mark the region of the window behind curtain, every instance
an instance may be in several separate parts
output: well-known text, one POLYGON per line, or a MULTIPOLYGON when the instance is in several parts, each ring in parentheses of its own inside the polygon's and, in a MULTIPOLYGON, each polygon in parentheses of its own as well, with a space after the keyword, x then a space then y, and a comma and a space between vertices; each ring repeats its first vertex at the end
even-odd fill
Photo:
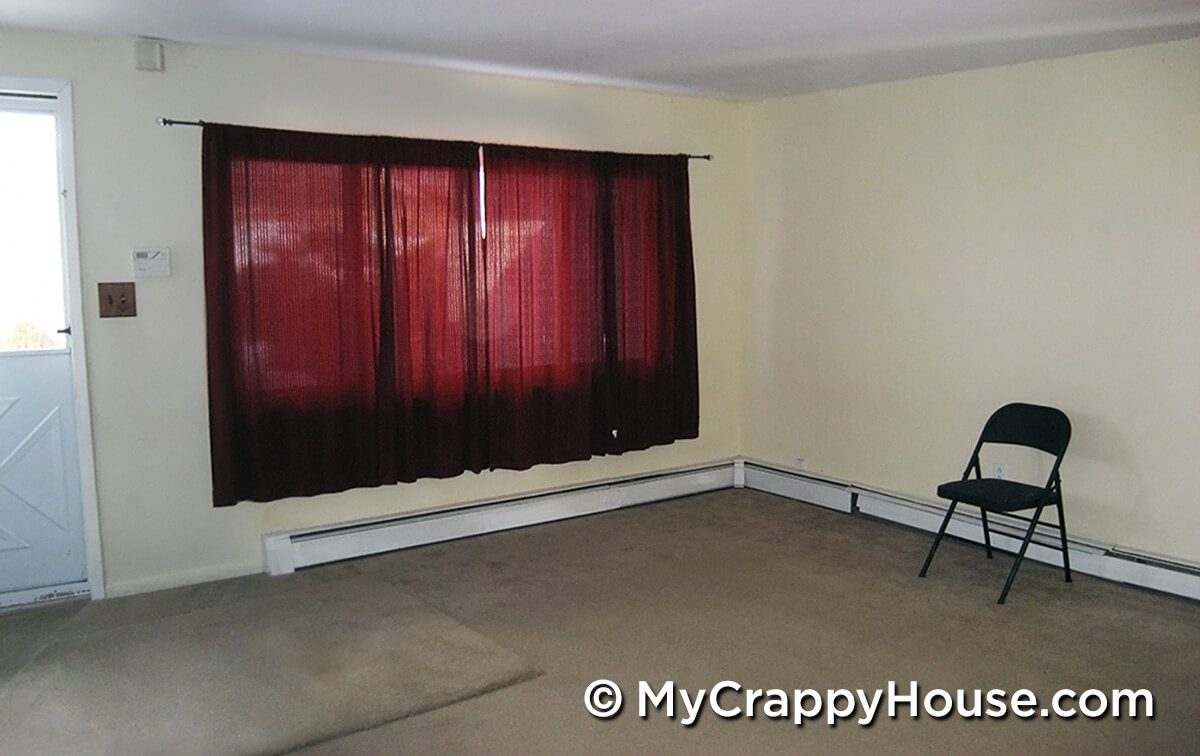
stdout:
POLYGON ((575 460, 693 437, 698 433, 694 308, 685 157, 620 155, 486 146, 488 233, 484 239, 479 221, 478 149, 476 144, 315 134, 206 124, 204 138, 205 251, 214 504, 274 499, 496 468, 575 460))

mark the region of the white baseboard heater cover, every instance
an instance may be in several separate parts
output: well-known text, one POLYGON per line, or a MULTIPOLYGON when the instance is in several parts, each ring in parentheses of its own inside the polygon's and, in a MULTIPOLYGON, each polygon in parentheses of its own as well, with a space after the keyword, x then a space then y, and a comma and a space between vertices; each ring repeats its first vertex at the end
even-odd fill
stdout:
POLYGON ((733 487, 733 469, 729 462, 721 462, 694 468, 600 482, 576 488, 538 493, 523 496, 476 502, 453 508, 388 518, 364 520, 317 528, 269 533, 263 540, 267 571, 273 575, 288 574, 299 568, 576 517, 674 498, 733 487))
MULTIPOLYGON (((286 574, 300 568, 423 545, 550 522, 716 490, 745 487, 845 513, 858 513, 935 533, 946 511, 942 506, 850 482, 742 458, 689 468, 605 481, 572 488, 472 503, 453 508, 297 530, 268 533, 263 540, 267 571, 273 575, 286 574)), ((1200 566, 1071 537, 1068 542, 1073 571, 1200 600, 1200 566)), ((1024 523, 999 516, 990 517, 994 549, 1016 553, 1024 533, 1024 523)), ((982 544, 981 518, 968 508, 956 512, 947 530, 948 535, 982 544)), ((1054 565, 1062 564, 1055 531, 1037 531, 1027 553, 1027 558, 1054 565)))
POLYGON ((824 507, 845 513, 852 513, 852 491, 848 485, 828 479, 807 475, 800 471, 793 471, 753 461, 745 460, 744 465, 745 487, 824 507))
MULTIPOLYGON (((1200 567, 1183 562, 1092 543, 1070 535, 1070 519, 1068 502, 1068 547, 1072 571, 1200 600, 1200 567)), ((945 507, 860 487, 854 487, 857 510, 863 514, 931 532, 937 531, 945 515, 945 507)), ((1018 551, 1028 525, 1017 520, 993 514, 989 519, 993 548, 1013 553, 1018 551)), ((1056 566, 1062 566, 1057 529, 1038 528, 1026 553, 1026 558, 1056 566)), ((970 507, 956 511, 947 528, 947 534, 983 545, 982 520, 977 511, 970 507)))

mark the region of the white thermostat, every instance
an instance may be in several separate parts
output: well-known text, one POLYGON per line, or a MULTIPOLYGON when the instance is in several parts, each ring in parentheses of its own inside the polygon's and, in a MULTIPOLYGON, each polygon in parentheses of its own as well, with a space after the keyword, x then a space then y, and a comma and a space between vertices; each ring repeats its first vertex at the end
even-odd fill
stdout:
POLYGON ((171 276, 170 248, 164 247, 157 247, 155 248, 142 248, 133 250, 134 274, 136 278, 159 278, 171 276))

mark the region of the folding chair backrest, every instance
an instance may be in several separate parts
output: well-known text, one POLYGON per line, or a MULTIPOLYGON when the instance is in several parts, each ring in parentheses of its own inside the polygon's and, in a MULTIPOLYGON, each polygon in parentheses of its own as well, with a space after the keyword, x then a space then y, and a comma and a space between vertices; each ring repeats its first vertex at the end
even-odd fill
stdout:
POLYGON ((985 425, 978 443, 997 443, 1019 445, 1038 449, 1061 459, 1072 435, 1070 421, 1062 411, 1051 407, 1020 403, 1011 403, 995 411, 985 425))

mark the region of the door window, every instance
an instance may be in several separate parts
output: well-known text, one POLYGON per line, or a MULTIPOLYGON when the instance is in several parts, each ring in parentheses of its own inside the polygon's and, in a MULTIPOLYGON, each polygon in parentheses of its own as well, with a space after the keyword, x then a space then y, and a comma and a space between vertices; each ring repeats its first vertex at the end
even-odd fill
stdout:
POLYGON ((0 97, 0 352, 65 349, 65 336, 57 331, 66 325, 56 125, 55 114, 8 103, 0 97))

